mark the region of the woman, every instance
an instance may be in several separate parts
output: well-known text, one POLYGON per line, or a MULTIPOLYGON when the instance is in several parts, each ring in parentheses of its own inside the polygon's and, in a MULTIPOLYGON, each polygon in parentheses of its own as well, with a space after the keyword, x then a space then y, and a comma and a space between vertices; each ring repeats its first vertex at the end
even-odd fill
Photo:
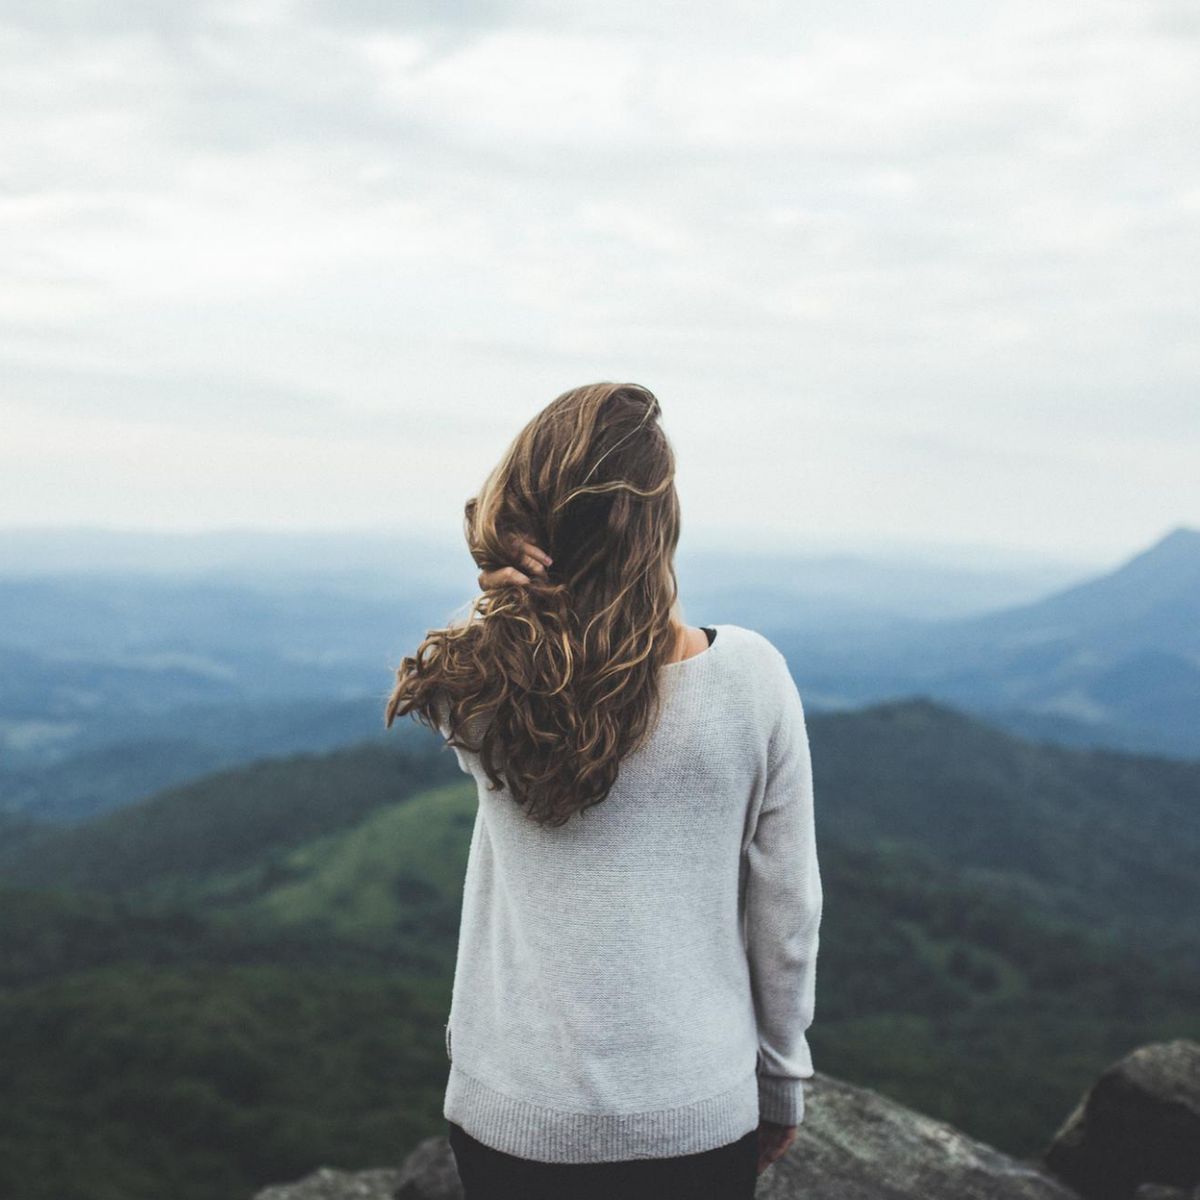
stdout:
POLYGON ((806 1033, 812 1021, 822 892, 815 845, 811 763, 802 702, 783 656, 765 636, 732 623, 691 629, 682 622, 673 560, 681 529, 674 456, 661 425, 659 401, 643 386, 605 382, 566 391, 528 423, 466 508, 466 534, 484 588, 465 621, 434 630, 400 666, 385 721, 409 714, 440 732, 477 785, 479 802, 469 851, 453 995, 444 1034, 449 1072, 443 1112, 467 1199, 605 1196, 736 1200, 754 1195, 756 1175, 786 1151, 804 1114, 803 1081, 814 1074, 806 1033))

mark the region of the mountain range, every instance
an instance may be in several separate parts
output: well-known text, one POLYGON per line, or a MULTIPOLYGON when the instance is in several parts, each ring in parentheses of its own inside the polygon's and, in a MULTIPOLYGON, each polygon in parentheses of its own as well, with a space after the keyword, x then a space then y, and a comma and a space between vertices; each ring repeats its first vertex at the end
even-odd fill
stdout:
MULTIPOLYGON (((60 824, 76 822, 220 769, 307 750, 325 750, 383 735, 382 710, 398 660, 472 591, 469 572, 458 591, 421 589, 419 570, 405 586, 347 570, 318 579, 171 577, 114 573, 0 575, 0 811, 60 824)), ((977 579, 945 568, 835 557, 698 557, 683 580, 693 622, 729 622, 760 629, 785 652, 810 710, 840 710, 923 695, 1038 740, 1188 758, 1200 756, 1200 532, 1180 527, 1117 569, 1025 602, 979 611, 989 587, 998 599, 1034 585, 1032 572, 1020 582, 1005 563, 977 579), (946 609, 967 606, 972 615, 946 616, 946 609), (957 599, 936 603, 939 587, 957 599)))
POLYGON ((802 629, 782 627, 765 631, 786 651, 809 699, 815 706, 845 708, 883 699, 923 695, 975 713, 1017 732, 1075 745, 1101 746, 1185 757, 1200 757, 1200 531, 1181 526, 1113 571, 1028 603, 962 618, 927 621, 896 621, 883 628, 858 630, 851 636, 811 635, 802 629))

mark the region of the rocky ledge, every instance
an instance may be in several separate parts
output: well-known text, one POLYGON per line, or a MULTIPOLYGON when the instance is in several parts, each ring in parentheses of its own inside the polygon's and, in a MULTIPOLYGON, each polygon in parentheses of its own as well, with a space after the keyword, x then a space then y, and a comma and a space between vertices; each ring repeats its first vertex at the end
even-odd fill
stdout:
MULTIPOLYGON (((812 1200, 815 1196, 847 1200, 1200 1200, 1200 1043, 1180 1040, 1141 1047, 1103 1071, 1035 1160, 1015 1159, 953 1128, 875 1093, 818 1072, 809 1084, 805 1119, 789 1152, 759 1178, 756 1200, 812 1200)), ((295 1183, 272 1186, 258 1193, 254 1200, 462 1200, 462 1192, 447 1139, 437 1135, 420 1143, 399 1168, 346 1172, 323 1169, 295 1183)))

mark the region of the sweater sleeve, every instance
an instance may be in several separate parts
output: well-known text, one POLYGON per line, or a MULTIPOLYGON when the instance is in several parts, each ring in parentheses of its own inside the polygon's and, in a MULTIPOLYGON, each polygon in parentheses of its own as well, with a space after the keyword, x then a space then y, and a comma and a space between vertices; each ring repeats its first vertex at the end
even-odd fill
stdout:
MULTIPOLYGON (((439 698, 435 705, 438 730, 444 741, 451 736, 448 723, 449 705, 444 698, 439 698)), ((451 746, 461 770, 468 775, 472 774, 470 766, 459 747, 451 746)))
POLYGON ((814 1016, 816 964, 823 897, 816 850, 811 759, 802 701, 785 659, 779 658, 784 677, 782 706, 770 738, 764 799, 748 854, 746 910, 747 947, 759 1040, 757 1069, 761 1119, 787 1125, 800 1124, 804 1115, 803 1081, 815 1073, 806 1034, 814 1016))

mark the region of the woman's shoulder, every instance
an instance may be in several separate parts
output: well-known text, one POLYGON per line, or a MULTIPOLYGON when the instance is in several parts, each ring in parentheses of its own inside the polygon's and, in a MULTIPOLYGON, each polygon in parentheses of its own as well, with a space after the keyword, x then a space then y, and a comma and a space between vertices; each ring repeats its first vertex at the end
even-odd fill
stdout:
POLYGON ((786 665, 786 658, 770 639, 760 631, 733 623, 717 624, 718 637, 727 636, 730 643, 737 643, 744 653, 754 661, 761 663, 768 662, 776 664, 782 663, 786 665))

